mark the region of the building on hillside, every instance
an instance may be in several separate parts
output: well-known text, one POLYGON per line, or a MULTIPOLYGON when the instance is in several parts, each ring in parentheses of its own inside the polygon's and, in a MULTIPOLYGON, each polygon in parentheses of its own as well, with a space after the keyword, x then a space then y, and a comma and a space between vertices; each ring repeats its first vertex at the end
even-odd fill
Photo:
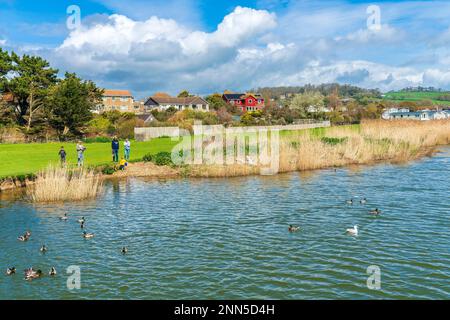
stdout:
POLYGON ((14 101, 14 97, 13 94, 8 92, 4 93, 1 93, 0 91, 0 102, 11 103, 15 102, 14 101))
POLYGON ((184 98, 172 97, 166 94, 155 94, 147 99, 145 103, 144 102, 146 112, 156 109, 162 111, 166 110, 170 108, 174 108, 180 111, 185 110, 190 110, 201 111, 205 112, 209 111, 209 103, 202 98, 198 96, 186 97, 184 98))
POLYGON ((243 112, 262 110, 265 106, 265 100, 261 94, 245 93, 247 94, 239 93, 224 93, 222 97, 224 101, 236 107, 243 112))
POLYGON ((99 113, 110 111, 130 112, 135 113, 135 104, 133 96, 129 90, 113 90, 105 89, 102 100, 102 104, 98 106, 96 112, 99 113))

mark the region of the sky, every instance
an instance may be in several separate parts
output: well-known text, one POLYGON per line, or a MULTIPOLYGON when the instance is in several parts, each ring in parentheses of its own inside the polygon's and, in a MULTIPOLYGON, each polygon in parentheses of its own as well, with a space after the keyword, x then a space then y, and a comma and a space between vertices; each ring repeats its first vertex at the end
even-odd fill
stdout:
POLYGON ((433 86, 450 90, 450 1, 283 0, 125 0, 42 0, 38 1, 0 0, 0 48, 24 54, 42 55, 63 74, 67 71, 76 73, 83 78, 95 81, 101 87, 112 89, 129 89, 135 97, 140 99, 161 91, 176 94, 185 89, 201 95, 227 90, 242 91, 265 86, 292 86, 336 82, 389 91, 411 86, 433 86), (80 9, 80 20, 75 19, 74 10, 67 9, 74 5, 80 9))

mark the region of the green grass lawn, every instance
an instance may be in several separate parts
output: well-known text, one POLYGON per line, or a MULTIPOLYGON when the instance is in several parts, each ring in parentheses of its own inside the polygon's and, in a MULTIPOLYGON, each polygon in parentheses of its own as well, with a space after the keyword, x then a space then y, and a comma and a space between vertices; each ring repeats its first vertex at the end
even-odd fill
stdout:
POLYGON ((414 101, 430 100, 437 105, 443 105, 450 106, 450 101, 441 101, 436 99, 440 96, 447 95, 449 94, 446 92, 416 92, 391 92, 386 94, 384 98, 385 100, 389 100, 398 102, 405 101, 416 102, 414 101))
MULTIPOLYGON (((58 164, 59 160, 58 151, 63 145, 67 153, 67 160, 68 164, 76 165, 77 161, 76 147, 76 143, 34 143, 32 144, 0 144, 0 178, 4 177, 35 173, 51 164, 58 164)), ((154 154, 164 151, 170 151, 176 143, 169 138, 161 138, 146 142, 132 142, 131 153, 131 160, 141 159, 145 154, 150 153, 154 154)), ((85 165, 99 165, 111 163, 112 160, 111 143, 89 143, 84 145, 87 148, 85 152, 85 165)), ((119 156, 123 153, 123 142, 121 142, 121 148, 119 156)))

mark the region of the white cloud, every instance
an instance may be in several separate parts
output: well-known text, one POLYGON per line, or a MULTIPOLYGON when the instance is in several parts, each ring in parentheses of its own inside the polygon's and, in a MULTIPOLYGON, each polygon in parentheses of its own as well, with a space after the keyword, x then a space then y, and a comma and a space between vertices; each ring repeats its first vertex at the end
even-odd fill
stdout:
MULTIPOLYGON (((223 19, 214 32, 206 32, 176 20, 154 16, 143 21, 117 14, 109 16, 94 17, 89 21, 83 21, 83 26, 78 30, 71 32, 64 41, 49 57, 62 70, 74 71, 86 78, 94 79, 100 86, 131 89, 136 96, 143 97, 160 90, 175 93, 183 89, 202 94, 228 89, 243 90, 261 86, 300 85, 310 83, 340 82, 384 90, 398 89, 408 86, 423 85, 450 86, 450 71, 447 65, 450 55, 447 49, 436 56, 440 59, 426 58, 430 51, 422 49, 428 45, 421 36, 416 42, 416 33, 389 22, 386 17, 399 17, 398 8, 389 7, 382 12, 383 22, 381 30, 371 31, 365 28, 366 11, 364 6, 321 7, 317 5, 312 11, 304 11, 291 8, 281 17, 264 10, 238 7, 223 19)), ((408 6, 409 13, 417 12, 408 6)))
POLYGON ((0 45, 2 46, 6 45, 7 41, 6 39, 0 39, 0 45))

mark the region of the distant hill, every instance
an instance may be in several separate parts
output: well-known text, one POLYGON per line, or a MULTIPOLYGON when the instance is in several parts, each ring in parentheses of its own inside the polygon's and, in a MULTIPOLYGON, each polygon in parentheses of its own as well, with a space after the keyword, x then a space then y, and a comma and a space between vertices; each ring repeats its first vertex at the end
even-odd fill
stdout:
POLYGON ((428 90, 429 88, 422 88, 427 90, 415 91, 409 88, 399 91, 389 92, 385 94, 383 98, 388 101, 401 102, 418 102, 424 104, 428 101, 435 105, 441 105, 450 106, 450 92, 438 89, 434 89, 434 91, 428 90))
POLYGON ((337 91, 340 97, 345 98, 356 98, 362 96, 377 98, 381 98, 381 92, 377 89, 366 89, 351 85, 332 83, 328 83, 330 84, 312 85, 310 84, 302 86, 271 87, 266 87, 258 88, 250 90, 252 92, 259 92, 274 99, 278 98, 282 95, 303 93, 307 91, 315 91, 320 93, 326 96, 337 91))

